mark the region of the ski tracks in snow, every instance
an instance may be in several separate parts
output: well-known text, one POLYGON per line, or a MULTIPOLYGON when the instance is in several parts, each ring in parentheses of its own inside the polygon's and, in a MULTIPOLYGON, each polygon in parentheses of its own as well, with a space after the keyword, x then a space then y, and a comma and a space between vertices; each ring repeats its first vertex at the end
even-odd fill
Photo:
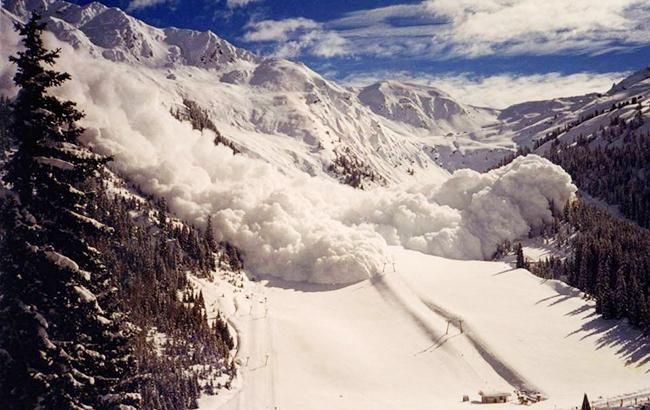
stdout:
POLYGON ((481 356, 494 370, 503 379, 518 390, 528 392, 539 392, 540 390, 534 386, 528 381, 518 372, 498 356, 480 336, 476 333, 468 322, 459 316, 455 315, 443 308, 428 300, 421 301, 433 312, 447 319, 452 327, 459 332, 465 337, 481 356))
POLYGON ((238 400, 237 410, 257 409, 277 409, 274 379, 276 364, 272 352, 272 331, 270 321, 267 296, 264 288, 260 283, 255 283, 250 298, 249 314, 246 319, 246 330, 244 334, 245 339, 242 357, 244 362, 239 370, 243 372, 244 384, 238 400))
POLYGON ((232 398, 216 407, 220 410, 249 410, 254 409, 267 410, 278 410, 279 407, 276 402, 275 376, 277 372, 273 353, 272 334, 267 296, 265 287, 258 283, 252 283, 251 288, 246 289, 244 294, 238 295, 233 302, 234 310, 228 318, 229 323, 236 333, 237 345, 236 360, 239 365, 238 371, 242 381, 240 389, 232 398))
MULTIPOLYGON (((517 390, 529 392, 539 392, 540 390, 533 385, 522 375, 494 352, 484 340, 477 334, 469 323, 461 317, 436 304, 427 298, 423 298, 420 294, 412 289, 399 275, 397 272, 378 275, 369 280, 385 300, 390 303, 399 307, 410 316, 416 326, 430 338, 433 344, 429 347, 415 354, 425 353, 435 347, 436 349, 442 347, 453 355, 455 349, 450 346, 444 346, 451 338, 461 336, 477 351, 480 356, 500 377, 517 390), (427 320, 427 316, 436 316, 445 320, 448 324, 447 333, 442 333, 436 326, 432 325, 433 320, 427 320), (414 299, 425 307, 428 312, 424 312, 412 301, 414 299), (453 328, 455 335, 449 336, 449 325, 453 328)), ((468 366, 472 368, 472 363, 466 361, 468 366)))

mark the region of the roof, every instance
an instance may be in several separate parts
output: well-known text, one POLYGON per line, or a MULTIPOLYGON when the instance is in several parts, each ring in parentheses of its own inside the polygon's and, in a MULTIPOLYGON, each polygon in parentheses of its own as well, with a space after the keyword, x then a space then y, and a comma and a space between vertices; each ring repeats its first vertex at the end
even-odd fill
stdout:
POLYGON ((505 396, 509 396, 512 394, 508 392, 494 391, 479 391, 479 395, 484 396, 494 397, 505 396))

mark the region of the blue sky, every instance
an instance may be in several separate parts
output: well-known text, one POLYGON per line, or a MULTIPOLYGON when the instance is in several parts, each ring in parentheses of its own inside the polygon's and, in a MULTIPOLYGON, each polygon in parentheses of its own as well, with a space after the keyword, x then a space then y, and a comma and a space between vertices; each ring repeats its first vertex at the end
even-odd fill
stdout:
MULTIPOLYGON (((448 88, 478 104, 486 105, 491 92, 496 106, 517 101, 516 95, 544 98, 555 95, 568 95, 602 90, 622 76, 650 64, 650 3, 645 0, 373 0, 101 0, 104 4, 121 7, 133 15, 155 26, 173 26, 203 30, 209 29, 238 46, 263 54, 301 61, 327 77, 351 84, 361 84, 384 78, 395 78, 432 84, 448 88), (491 89, 514 83, 527 89, 512 88, 509 96, 495 96, 491 89)), ((89 1, 77 0, 80 5, 89 1)))

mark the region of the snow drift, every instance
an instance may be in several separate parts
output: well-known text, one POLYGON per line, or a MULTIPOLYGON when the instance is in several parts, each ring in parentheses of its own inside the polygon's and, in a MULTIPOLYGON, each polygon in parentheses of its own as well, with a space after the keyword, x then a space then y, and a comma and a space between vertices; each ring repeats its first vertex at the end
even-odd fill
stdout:
POLYGON ((424 186, 377 188, 370 191, 359 191, 319 177, 286 175, 264 161, 233 153, 229 148, 213 145, 214 135, 211 131, 198 132, 169 114, 169 107, 177 103, 155 82, 154 71, 89 57, 50 37, 50 42, 65 49, 58 68, 72 73, 74 79, 57 92, 62 96, 77 102, 85 111, 86 142, 100 152, 115 156, 114 167, 147 193, 166 198, 172 211, 183 218, 202 226, 210 214, 219 239, 228 240, 243 251, 247 267, 255 273, 273 275, 287 280, 323 283, 349 283, 365 279, 381 271, 387 260, 387 245, 397 244, 434 255, 465 259, 488 258, 501 241, 525 235, 530 228, 551 220, 551 204, 563 205, 577 190, 562 169, 537 156, 521 157, 509 165, 485 174, 464 170, 424 186))

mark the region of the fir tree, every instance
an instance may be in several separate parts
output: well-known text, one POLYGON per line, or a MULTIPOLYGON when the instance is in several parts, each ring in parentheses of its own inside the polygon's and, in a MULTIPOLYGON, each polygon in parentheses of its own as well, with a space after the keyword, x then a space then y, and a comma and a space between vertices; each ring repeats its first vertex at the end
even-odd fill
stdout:
POLYGON ((581 410, 591 410, 591 406, 589 402, 589 400, 586 393, 585 392, 583 399, 581 410))
POLYGON ((78 144, 78 139, 83 130, 75 124, 83 115, 72 102, 59 100, 47 92, 71 77, 52 69, 61 50, 47 51, 41 38, 45 26, 39 14, 33 12, 27 24, 16 24, 25 49, 9 59, 18 66, 14 80, 19 89, 13 108, 11 132, 17 143, 17 151, 9 161, 5 181, 14 194, 3 213, 2 228, 7 232, 0 267, 0 346, 0 403, 10 409, 28 409, 133 408, 138 405, 139 396, 131 391, 129 382, 134 365, 129 340, 130 331, 115 294, 114 280, 104 265, 101 254, 88 245, 89 238, 111 234, 112 229, 87 216, 99 170, 108 159, 93 154, 78 144))
POLYGON ((10 122, 12 114, 11 106, 9 98, 0 95, 0 161, 6 157, 7 151, 11 145, 11 136, 9 131, 10 127, 10 122))
POLYGON ((527 269, 527 264, 525 261, 523 250, 521 243, 517 243, 515 247, 516 259, 516 268, 519 269, 527 269))
POLYGON ((214 235, 214 233, 212 221, 212 215, 208 216, 206 228, 205 233, 205 240, 208 246, 210 252, 214 252, 217 248, 217 244, 214 235))

